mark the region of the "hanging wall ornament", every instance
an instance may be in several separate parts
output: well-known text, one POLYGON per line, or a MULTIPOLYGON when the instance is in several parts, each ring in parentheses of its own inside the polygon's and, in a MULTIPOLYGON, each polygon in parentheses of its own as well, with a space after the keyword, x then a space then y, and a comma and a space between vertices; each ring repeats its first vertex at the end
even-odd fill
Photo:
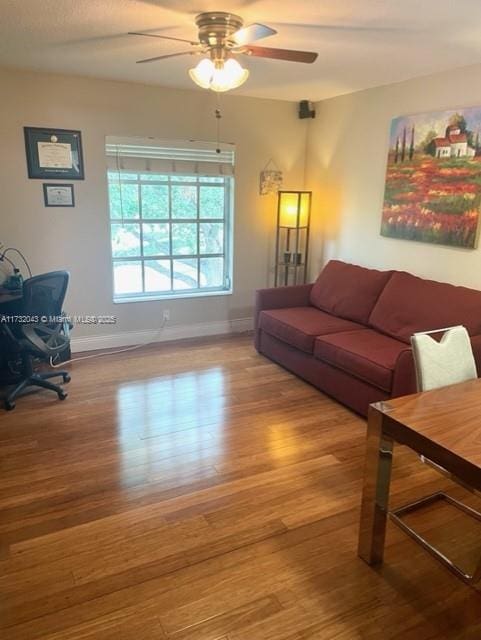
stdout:
POLYGON ((282 188, 283 178, 282 171, 279 170, 271 158, 260 173, 260 178, 259 191, 260 195, 267 195, 271 193, 277 193, 282 188))

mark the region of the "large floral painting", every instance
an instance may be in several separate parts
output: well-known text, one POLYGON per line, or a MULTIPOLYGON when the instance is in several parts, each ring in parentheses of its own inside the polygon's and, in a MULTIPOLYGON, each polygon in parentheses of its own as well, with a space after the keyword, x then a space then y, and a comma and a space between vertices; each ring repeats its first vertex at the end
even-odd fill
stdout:
POLYGON ((391 126, 381 232, 383 236, 469 248, 476 247, 479 212, 481 201, 481 107, 461 109, 399 117, 393 120, 391 126))

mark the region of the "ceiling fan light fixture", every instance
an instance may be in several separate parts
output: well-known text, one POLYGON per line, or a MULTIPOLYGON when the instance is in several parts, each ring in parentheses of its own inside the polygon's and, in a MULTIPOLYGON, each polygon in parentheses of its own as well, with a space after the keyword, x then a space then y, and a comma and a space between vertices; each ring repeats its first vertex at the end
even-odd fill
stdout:
POLYGON ((238 61, 232 58, 228 58, 224 63, 223 68, 219 69, 216 69, 211 84, 211 89, 215 91, 225 91, 237 88, 243 84, 248 79, 249 71, 241 66, 238 61))
POLYGON ((189 70, 189 75, 194 82, 199 86, 205 89, 209 89, 213 75, 215 70, 215 66, 212 60, 208 58, 204 58, 193 68, 189 70))
POLYGON ((235 59, 231 58, 225 60, 216 60, 215 62, 207 58, 203 58, 195 68, 189 70, 189 74, 191 78, 198 86, 218 92, 223 92, 234 89, 242 85, 247 79, 249 75, 249 71, 241 66, 235 59))

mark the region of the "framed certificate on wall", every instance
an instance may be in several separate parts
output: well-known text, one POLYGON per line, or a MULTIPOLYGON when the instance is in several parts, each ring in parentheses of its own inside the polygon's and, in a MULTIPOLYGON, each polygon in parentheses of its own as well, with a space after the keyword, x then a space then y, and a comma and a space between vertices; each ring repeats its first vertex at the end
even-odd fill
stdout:
POLYGON ((63 184, 55 183, 49 184, 43 183, 44 201, 45 207, 75 207, 74 194, 74 189, 72 184, 63 184))
POLYGON ((35 179, 61 179, 84 180, 84 172, 81 135, 80 131, 60 129, 53 129, 33 127, 24 127, 28 177, 35 179))

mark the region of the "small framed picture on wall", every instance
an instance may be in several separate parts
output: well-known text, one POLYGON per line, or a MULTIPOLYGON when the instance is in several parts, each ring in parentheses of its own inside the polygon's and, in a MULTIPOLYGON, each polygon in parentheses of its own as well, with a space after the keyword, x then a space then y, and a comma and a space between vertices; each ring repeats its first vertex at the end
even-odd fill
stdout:
POLYGON ((24 127, 26 153, 28 173, 28 177, 32 179, 53 179, 84 180, 84 171, 81 135, 81 131, 60 129, 52 129, 33 127, 24 127))
POLYGON ((43 183, 44 203, 46 207, 75 207, 74 194, 74 188, 72 184, 49 184, 43 183))

